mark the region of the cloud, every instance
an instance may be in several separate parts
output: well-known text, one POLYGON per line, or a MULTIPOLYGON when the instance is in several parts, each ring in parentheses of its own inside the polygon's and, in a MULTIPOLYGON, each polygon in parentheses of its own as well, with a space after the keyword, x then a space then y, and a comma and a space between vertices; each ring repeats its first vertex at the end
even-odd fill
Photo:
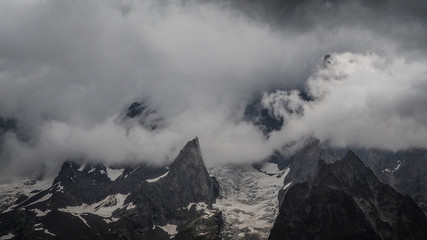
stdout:
MULTIPOLYGON (((238 1, 234 4, 197 1, 112 0, 76 1, 30 0, 22 1, 2 0, 0 4, 0 117, 17 118, 20 130, 29 135, 28 141, 21 141, 10 132, 3 137, 0 164, 2 174, 31 170, 34 166, 45 165, 53 168, 65 160, 72 158, 99 160, 109 163, 138 160, 159 163, 172 159, 188 139, 199 136, 207 164, 251 162, 267 157, 274 149, 309 134, 341 144, 353 144, 362 143, 387 147, 406 146, 416 144, 415 137, 383 142, 380 140, 405 131, 420 131, 427 118, 422 110, 425 99, 421 93, 424 87, 420 73, 425 56, 426 31, 423 27, 424 17, 417 12, 424 6, 415 5, 401 6, 395 1, 374 5, 363 2, 296 1, 289 6, 273 1, 261 3, 262 9, 238 1), (307 103, 290 91, 285 102, 294 110, 302 106, 303 114, 287 116, 286 127, 267 139, 257 127, 244 120, 244 109, 256 93, 270 92, 276 89, 299 89, 306 86, 317 100, 307 103), (149 131, 139 125, 127 129, 121 122, 123 112, 133 101, 145 100, 165 120, 162 130, 149 131), (362 104, 357 97, 370 99, 361 113, 365 118, 346 126, 352 130, 328 127, 329 122, 337 125, 346 119, 340 112, 345 105, 345 101, 340 100, 339 89, 349 104, 362 104), (378 129, 391 131, 382 137, 375 135, 370 140, 356 127, 382 122, 394 127, 378 129), (324 55, 332 52, 377 52, 371 55, 333 54, 338 60, 336 68, 320 69, 324 55), (344 75, 343 86, 326 80, 339 73, 344 75), (366 94, 362 91, 367 85, 380 83, 387 85, 382 92, 375 84, 366 94), (398 79, 404 77, 413 85, 400 86, 398 79), (366 77, 374 77, 379 79, 368 83, 366 77), (392 98, 387 95, 388 90, 396 95, 392 98), (389 83, 387 72, 393 72, 389 83), (351 65, 346 58, 358 62, 351 65), (379 63, 385 70, 375 69, 379 63)), ((278 106, 268 106, 277 114, 286 114, 279 109, 284 102, 277 102, 278 106)), ((278 100, 286 92, 276 92, 276 96, 264 95, 278 100)))
POLYGON ((332 62, 325 68, 321 68, 310 77, 307 83, 307 90, 314 101, 304 101, 300 98, 292 98, 290 101, 288 92, 278 92, 264 96, 265 101, 269 101, 271 106, 275 107, 274 111, 279 112, 286 111, 283 104, 274 104, 284 99, 300 106, 302 101, 303 114, 288 114, 287 126, 280 132, 275 133, 272 138, 276 141, 294 140, 301 136, 313 136, 337 146, 373 147, 394 150, 404 149, 414 147, 427 147, 427 120, 426 115, 422 109, 427 102, 424 92, 427 90, 427 61, 410 62, 401 57, 391 58, 371 53, 364 54, 350 53, 342 53, 332 55, 332 62))

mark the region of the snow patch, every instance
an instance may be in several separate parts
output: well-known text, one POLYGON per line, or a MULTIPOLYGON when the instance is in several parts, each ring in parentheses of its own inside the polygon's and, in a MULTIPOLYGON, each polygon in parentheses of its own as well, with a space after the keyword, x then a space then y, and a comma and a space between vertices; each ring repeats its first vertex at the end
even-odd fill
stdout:
POLYGON ((120 218, 115 218, 111 217, 113 218, 104 219, 105 222, 109 224, 110 223, 118 221, 120 218))
POLYGON ((95 171, 96 170, 93 166, 91 169, 91 170, 88 171, 88 173, 91 173, 95 171))
POLYGON ((38 209, 29 209, 34 212, 35 212, 37 217, 39 217, 46 216, 51 210, 42 211, 38 209))
POLYGON ((290 170, 290 167, 286 168, 284 172, 283 172, 281 176, 280 174, 280 178, 285 179, 283 178, 287 178, 285 177, 289 174, 290 170))
POLYGON ((107 174, 107 176, 111 179, 109 180, 114 181, 123 174, 124 170, 125 169, 116 169, 106 168, 107 174))
POLYGON ((400 167, 403 162, 405 162, 405 160, 402 161, 398 160, 397 162, 398 164, 395 168, 391 169, 387 168, 382 171, 382 172, 391 173, 396 172, 400 167))
POLYGON ((291 186, 292 182, 290 182, 284 186, 283 189, 286 189, 291 186))
POLYGON ((156 226, 160 228, 169 234, 171 240, 178 232, 177 231, 177 225, 169 224, 164 225, 166 226, 156 226))
POLYGON ((9 234, 1 236, 0 239, 1 240, 5 240, 12 239, 15 235, 11 233, 9 233, 9 234))
POLYGON ((43 231, 47 234, 54 236, 56 236, 56 235, 50 232, 46 229, 43 231))
POLYGON ((140 166, 137 167, 131 172, 128 174, 133 174, 136 170, 140 168, 140 166))
POLYGON ((54 178, 48 178, 43 180, 27 179, 17 179, 11 183, 7 184, 0 184, 0 212, 7 212, 12 210, 20 204, 14 204, 18 198, 24 195, 30 198, 42 191, 49 189, 52 185, 54 178))
POLYGON ((89 205, 85 204, 78 206, 68 206, 65 208, 58 209, 59 211, 66 212, 74 214, 80 214, 87 213, 97 215, 105 218, 109 218, 111 217, 113 212, 118 209, 124 207, 124 202, 127 197, 130 193, 126 195, 121 194, 111 195, 108 196, 104 199, 96 203, 89 205))
POLYGON ((190 210, 193 205, 197 206, 196 207, 196 210, 199 211, 207 209, 207 204, 204 202, 199 202, 197 203, 191 203, 187 206, 187 210, 190 210))
POLYGON ((86 163, 84 164, 82 164, 78 170, 78 171, 82 172, 80 171, 83 171, 86 165, 86 163))
POLYGON ((203 215, 202 218, 207 219, 208 219, 213 216, 217 213, 217 210, 215 209, 210 209, 206 203, 204 202, 199 202, 197 203, 191 203, 185 208, 189 211, 194 205, 196 210, 196 211, 200 213, 200 212, 204 214, 203 215))
POLYGON ((130 210, 136 207, 133 203, 134 202, 131 202, 127 204, 126 210, 130 210))
POLYGON ((61 184, 61 183, 60 181, 57 185, 56 190, 57 192, 61 192, 64 193, 64 188, 61 184))
POLYGON ((169 172, 168 170, 166 173, 156 178, 150 179, 145 180, 150 183, 156 182, 161 179, 167 176, 169 172))
POLYGON ((274 163, 266 162, 260 170, 261 171, 267 174, 272 174, 272 175, 281 173, 281 171, 278 166, 278 165, 274 163))

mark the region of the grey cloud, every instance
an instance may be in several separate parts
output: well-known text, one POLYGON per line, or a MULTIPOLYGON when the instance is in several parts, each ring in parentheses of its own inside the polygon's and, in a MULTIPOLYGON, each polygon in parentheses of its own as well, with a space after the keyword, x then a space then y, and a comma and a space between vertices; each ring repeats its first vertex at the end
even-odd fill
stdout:
MULTIPOLYGON (((17 118, 22 129, 31 134, 29 141, 20 141, 11 132, 4 136, 0 164, 3 172, 13 172, 43 164, 53 166, 68 158, 83 158, 113 162, 140 160, 160 163, 173 157, 184 142, 195 136, 199 136, 206 161, 210 164, 248 162, 265 158, 276 148, 314 132, 326 138, 334 138, 334 131, 322 133, 306 126, 313 122, 292 120, 286 124, 294 129, 285 128, 267 140, 261 131, 251 123, 243 120, 245 107, 257 92, 303 88, 309 79, 319 72, 324 54, 335 52, 374 52, 386 58, 412 62, 393 65, 402 68, 403 75, 419 77, 413 64, 423 64, 425 57, 424 5, 416 2, 402 6, 396 1, 329 2, 325 1, 251 1, 253 5, 246 5, 245 1, 158 1, 151 0, 97 1, 10 0, 0 2, 0 117, 17 118), (119 116, 133 101, 146 100, 164 119, 162 131, 148 131, 140 126, 123 127, 119 120, 119 116)), ((396 112, 424 126, 426 117, 421 111, 424 101, 421 87, 405 89, 416 95, 387 103, 383 101, 369 101, 377 111, 396 112)), ((313 113, 313 121, 330 121, 334 114, 325 119, 313 113)), ((308 107, 303 112, 309 114, 320 108, 308 107)), ((411 83, 423 86, 423 80, 411 83)), ((392 146, 403 146, 402 142, 392 146)))
MULTIPOLYGON (((272 138, 279 142, 294 141, 300 137, 314 136, 333 145, 340 146, 372 147, 397 151, 413 147, 427 147, 427 130, 424 115, 426 100, 421 93, 427 90, 425 86, 427 70, 426 61, 418 62, 407 62, 403 59, 398 57, 392 59, 374 54, 365 54, 343 53, 333 55, 332 63, 326 68, 320 70, 311 76, 307 84, 307 89, 315 101, 303 102, 304 113, 288 115, 288 125, 280 132, 275 133, 272 138), (414 114, 407 114, 409 108, 414 114), (415 114, 416 110, 421 114, 415 114)), ((281 91, 264 96, 266 101, 273 102, 270 106, 275 106, 278 112, 282 111, 283 105, 272 104, 281 99, 289 100, 289 95, 281 91)), ((293 98, 294 104, 301 105, 301 99, 293 98)))

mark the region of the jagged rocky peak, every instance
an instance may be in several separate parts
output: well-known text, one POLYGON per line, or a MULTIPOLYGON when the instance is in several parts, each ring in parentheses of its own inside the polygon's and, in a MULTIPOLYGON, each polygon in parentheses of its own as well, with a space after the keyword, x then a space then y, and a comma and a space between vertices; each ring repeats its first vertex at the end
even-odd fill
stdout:
POLYGON ((205 165, 202 157, 198 139, 196 136, 194 139, 186 143, 186 144, 177 157, 173 163, 172 162, 171 168, 205 168, 205 165))
MULTIPOLYGON (((427 215, 427 182, 425 178, 427 171, 427 164, 425 164, 427 157, 427 149, 413 149, 403 150, 395 152, 386 150, 371 148, 362 148, 352 148, 355 154, 360 157, 360 160, 374 172, 376 176, 382 183, 389 184, 402 194, 409 194, 418 204, 423 210, 427 215)), ((284 183, 285 188, 280 191, 279 198, 281 203, 290 185, 300 182, 312 181, 317 174, 318 166, 318 159, 324 159, 327 163, 331 163, 343 158, 350 149, 330 146, 326 143, 321 143, 318 139, 310 138, 304 143, 296 153, 286 158, 280 158, 279 160, 284 163, 291 164, 289 173, 286 177, 284 183)))
POLYGON ((178 155, 174 162, 171 164, 169 176, 171 180, 172 187, 182 193, 185 192, 191 192, 191 196, 187 196, 195 201, 206 201, 212 204, 218 196, 219 192, 219 185, 215 178, 210 177, 205 166, 199 144, 198 138, 197 137, 188 142, 178 155))
MULTIPOLYGON (((334 149, 328 148, 321 143, 319 139, 313 138, 307 138, 304 142, 301 148, 293 155, 289 157, 290 166, 290 170, 284 181, 284 186, 291 186, 292 184, 304 182, 313 180, 316 175, 318 171, 318 163, 319 159, 323 159, 327 163, 331 163, 342 157, 341 152, 334 149)), ((289 188, 283 188, 279 193, 279 199, 280 205, 286 193, 289 188)))
POLYGON ((155 166, 142 163, 130 166, 111 167, 98 163, 91 163, 81 164, 73 162, 65 162, 54 182, 34 191, 29 192, 25 199, 21 199, 0 214, 0 236, 7 235, 14 235, 18 239, 49 239, 55 237, 62 239, 166 239, 202 239, 219 239, 222 222, 221 212, 211 207, 218 195, 218 184, 216 180, 208 175, 201 155, 199 141, 195 139, 187 143, 173 163, 169 167, 163 166, 155 166), (61 222, 66 224, 57 224, 61 222))
POLYGON ((318 166, 318 172, 312 181, 296 184, 289 189, 280 208, 280 212, 272 229, 269 239, 273 240, 280 239, 404 239, 427 239, 427 219, 422 211, 408 195, 402 195, 390 186, 380 182, 372 170, 365 166, 362 161, 350 150, 343 159, 330 164, 320 160, 318 166))

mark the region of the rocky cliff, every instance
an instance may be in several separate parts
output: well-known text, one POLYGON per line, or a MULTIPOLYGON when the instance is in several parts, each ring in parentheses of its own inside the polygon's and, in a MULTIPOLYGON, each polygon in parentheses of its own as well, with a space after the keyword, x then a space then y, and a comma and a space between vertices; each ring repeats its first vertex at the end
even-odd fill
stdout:
POLYGON ((10 236, 14 239, 173 239, 219 239, 222 222, 221 212, 211 208, 218 195, 219 187, 217 181, 208 174, 201 155, 199 144, 197 138, 187 143, 173 163, 169 166, 164 167, 142 164, 120 168, 112 168, 99 164, 80 164, 73 162, 64 163, 58 175, 54 180, 52 185, 44 189, 35 189, 31 192, 20 197, 16 202, 0 215, 0 236, 10 236))
POLYGON ((270 235, 269 240, 286 239, 412 239, 427 239, 427 219, 422 211, 408 195, 402 195, 388 185, 381 183, 370 168, 366 167, 363 163, 351 150, 343 159, 332 164, 327 164, 324 160, 319 161, 317 173, 312 181, 296 184, 290 187, 281 206, 280 211, 270 235))

